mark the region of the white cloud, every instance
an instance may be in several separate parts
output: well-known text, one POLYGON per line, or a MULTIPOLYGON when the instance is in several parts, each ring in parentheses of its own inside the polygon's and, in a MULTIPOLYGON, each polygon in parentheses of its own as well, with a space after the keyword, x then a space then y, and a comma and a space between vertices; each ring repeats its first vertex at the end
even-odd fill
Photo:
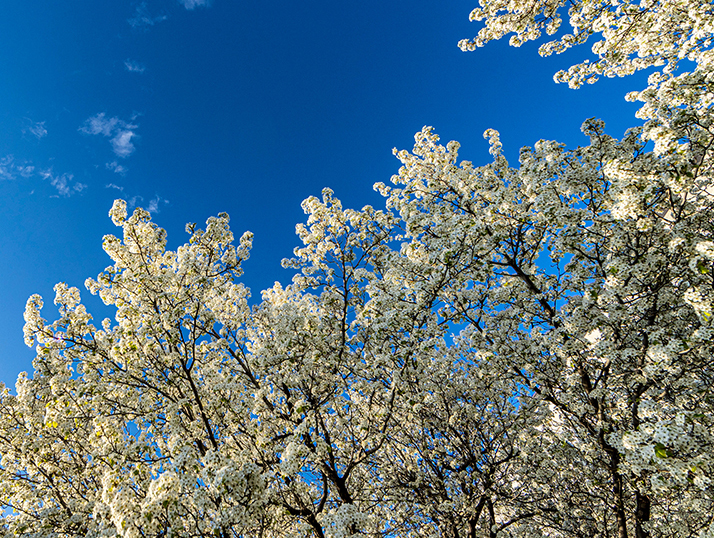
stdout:
MULTIPOLYGON (((12 155, 8 155, 0 159, 0 180, 13 180, 19 177, 24 178, 39 177, 43 180, 49 180, 50 185, 56 189, 57 193, 50 197, 68 197, 74 194, 82 192, 88 187, 86 184, 76 181, 72 173, 55 174, 52 168, 38 169, 30 162, 17 163, 12 155)), ((31 195, 36 191, 33 189, 30 193, 31 195)))
MULTIPOLYGON (((156 213, 160 212, 161 207, 169 204, 169 201, 160 197, 161 196, 157 195, 153 198, 152 198, 144 208, 144 209, 150 213, 156 213)), ((129 208, 134 208, 140 205, 144 200, 143 196, 137 195, 132 197, 128 200, 128 204, 129 208)))
POLYGON ((132 138, 136 136, 134 132, 130 130, 119 130, 115 136, 110 140, 115 154, 120 157, 125 158, 132 154, 134 152, 135 148, 132 142, 132 138))
POLYGON ((127 168, 117 163, 119 162, 115 161, 114 161, 110 163, 106 163, 106 168, 113 171, 113 172, 121 175, 124 176, 128 170, 127 169, 127 168))
POLYGON ((14 162, 14 158, 12 155, 8 155, 0 160, 0 179, 5 180, 10 180, 15 179, 16 176, 14 162))
POLYGON ((138 61, 127 59, 124 63, 126 70, 130 72, 140 73, 144 73, 146 71, 146 67, 138 61))
POLYGON ((154 25, 167 19, 167 15, 152 16, 149 12, 145 2, 141 2, 137 7, 134 16, 127 21, 134 28, 146 28, 154 25))
POLYGON ((57 189, 59 195, 64 196, 68 196, 71 192, 70 188, 68 184, 74 177, 70 174, 63 174, 59 176, 53 176, 51 180, 51 185, 57 189))
POLYGON ((0 180, 11 180, 15 179, 19 176, 24 178, 28 178, 32 176, 36 168, 30 163, 17 164, 13 155, 8 155, 0 159, 0 180))
POLYGON ((110 188, 122 191, 124 190, 124 187, 122 187, 113 183, 108 183, 110 184, 105 185, 105 188, 110 188))
POLYGON ((161 202, 169 203, 168 202, 167 200, 162 200, 158 195, 150 201, 148 207, 146 208, 149 213, 157 213, 161 210, 160 209, 161 202))
POLYGON ((119 119, 115 117, 107 119, 104 113, 100 113, 86 120, 84 125, 80 129, 81 132, 94 135, 101 134, 105 136, 109 136, 113 133, 120 121, 119 119))
POLYGON ((137 195, 130 198, 127 203, 128 203, 128 207, 131 209, 135 208, 137 205, 143 201, 143 197, 138 195, 137 195))
POLYGON ((57 191, 57 196, 69 197, 72 194, 80 192, 87 188, 87 185, 79 182, 75 182, 73 174, 69 173, 65 173, 58 175, 53 174, 52 169, 48 169, 40 172, 40 176, 44 179, 49 179, 51 184, 57 191))
POLYGON ((98 114, 86 120, 84 124, 79 130, 84 133, 92 135, 102 135, 106 137, 111 137, 110 142, 114 152, 118 157, 125 158, 132 154, 135 150, 132 140, 137 137, 135 130, 138 128, 138 125, 128 123, 116 117, 107 118, 104 112, 98 114))
POLYGON ((82 183, 80 183, 78 182, 74 184, 72 188, 73 191, 78 193, 83 191, 83 190, 87 188, 87 185, 82 183))
POLYGON ((35 122, 27 118, 24 119, 28 122, 22 129, 23 134, 31 134, 39 140, 45 137, 48 132, 45 126, 45 122, 35 122))
POLYGON ((178 0, 187 10, 192 10, 197 7, 209 7, 211 3, 210 0, 178 0))
POLYGON ((31 165, 16 165, 16 169, 18 170, 20 176, 24 178, 28 178, 34 173, 35 167, 31 165))

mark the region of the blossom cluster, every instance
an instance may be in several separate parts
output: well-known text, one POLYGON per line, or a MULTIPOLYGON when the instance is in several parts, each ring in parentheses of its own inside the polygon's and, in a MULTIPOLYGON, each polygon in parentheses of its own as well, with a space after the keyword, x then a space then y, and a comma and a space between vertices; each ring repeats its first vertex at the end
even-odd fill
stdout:
MULTIPOLYGON (((307 220, 296 227, 300 244, 282 265, 295 271, 292 283, 265 289, 255 306, 240 279, 253 240, 248 232, 235 241, 226 213, 208 219, 204 229, 188 224, 189 242, 167 251, 167 234, 140 208, 129 215, 125 201, 117 200, 108 215, 122 233, 104 237, 103 247, 113 263, 84 286, 116 312, 97 324, 82 302, 80 291, 61 282, 55 288, 56 320, 42 318, 43 298, 33 294, 25 309, 24 342, 36 349, 33 375, 20 374, 14 391, 0 386, 0 536, 67 537, 388 537, 486 536, 503 538, 609 536, 714 537, 714 378, 710 372, 714 346, 714 190, 712 5, 702 1, 669 0, 652 3, 608 2, 570 2, 568 13, 573 31, 541 47, 541 53, 560 52, 599 33, 595 63, 583 63, 558 76, 574 85, 658 65, 646 89, 630 97, 642 100, 644 125, 615 140, 595 118, 582 124, 590 143, 575 150, 545 139, 521 151, 518 166, 508 164, 497 130, 486 131, 492 162, 480 167, 459 159, 457 141, 443 144, 430 126, 416 134, 414 149, 393 152, 402 165, 389 184, 377 183, 385 208, 346 209, 330 188, 302 202, 307 220), (675 74, 685 58, 694 66, 691 73, 675 74)), ((483 0, 471 17, 486 24, 467 49, 513 32, 512 45, 560 30, 562 0, 483 0)))

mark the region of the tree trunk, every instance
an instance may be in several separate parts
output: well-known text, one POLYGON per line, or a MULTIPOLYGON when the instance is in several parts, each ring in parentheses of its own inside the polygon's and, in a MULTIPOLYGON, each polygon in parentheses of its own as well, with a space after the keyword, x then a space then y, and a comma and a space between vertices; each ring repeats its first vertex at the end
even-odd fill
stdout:
POLYGON ((651 534, 643 528, 643 524, 649 521, 650 517, 650 498, 646 495, 637 490, 636 497, 636 505, 637 503, 636 513, 635 530, 636 538, 649 538, 651 534))
POLYGON ((620 457, 616 449, 606 444, 606 450, 610 457, 610 470, 613 482, 613 494, 614 498, 617 527, 617 538, 627 538, 628 536, 626 515, 625 514, 623 495, 623 482, 621 474, 618 472, 618 468, 620 457))

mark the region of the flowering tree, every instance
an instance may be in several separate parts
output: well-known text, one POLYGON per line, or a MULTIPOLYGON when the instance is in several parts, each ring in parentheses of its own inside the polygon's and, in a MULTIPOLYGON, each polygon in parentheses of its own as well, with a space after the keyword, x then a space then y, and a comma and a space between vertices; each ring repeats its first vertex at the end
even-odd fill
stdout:
MULTIPOLYGON (((401 251, 420 266, 441 266, 453 276, 439 294, 442 319, 463 323, 475 355, 486 354, 478 369, 483 376, 520 382, 525 391, 519 413, 529 413, 518 445, 522 457, 535 462, 524 479, 512 475, 519 493, 523 484, 539 485, 504 511, 511 519, 494 527, 499 529, 526 513, 529 521, 521 524, 526 536, 551 528, 550 535, 693 535, 710 524, 712 358, 712 195, 699 190, 696 168, 678 169, 664 158, 644 151, 636 131, 619 142, 604 135, 600 122, 590 120, 583 128, 592 140, 590 146, 567 152, 556 143, 543 142, 522 151, 520 170, 508 168, 494 133, 490 133, 494 164, 476 169, 466 162, 456 166, 457 143, 442 147, 428 128, 418 135, 414 153, 399 152, 404 167, 394 180, 399 188, 380 187, 390 206, 401 215, 408 238, 401 251), (531 505, 546 491, 552 497, 529 510, 519 504, 531 505), (667 520, 669 525, 655 526, 653 521, 667 520)), ((417 276, 408 288, 423 286, 434 279, 417 276)))
MULTIPOLYGON (((27 303, 25 339, 37 349, 33 376, 21 375, 14 391, 0 391, 0 504, 5 509, 0 529, 5 536, 283 536, 608 537, 714 536, 714 378, 711 367, 714 345, 714 201, 711 117, 711 5, 688 2, 645 5, 571 3, 570 15, 575 31, 543 49, 553 52, 602 32, 598 64, 583 64, 562 75, 574 84, 653 65, 666 66, 643 93, 645 126, 613 140, 596 119, 583 124, 589 145, 572 150, 547 140, 522 150, 518 168, 506 162, 496 131, 487 131, 493 162, 481 167, 458 161, 458 142, 442 145, 429 127, 416 134, 414 150, 395 152, 402 165, 391 186, 377 184, 386 208, 345 209, 329 189, 303 203, 308 221, 297 229, 302 244, 285 264, 296 271, 291 285, 267 289, 254 307, 239 279, 253 237, 246 232, 235 246, 225 213, 208 220, 204 231, 189 224, 190 241, 173 252, 166 250, 166 235, 141 208, 128 216, 125 202, 116 201, 109 215, 124 237, 105 236, 104 248, 114 263, 86 286, 117 313, 96 325, 75 288, 55 286, 59 318, 51 323, 41 317, 42 299, 34 295, 27 303), (693 73, 673 75, 679 58, 693 61, 693 73)), ((471 15, 487 24, 470 47, 515 31, 515 44, 537 37, 540 28, 557 31, 560 3, 485 3, 471 15)))
POLYGON ((557 34, 561 27, 566 6, 571 30, 540 46, 539 53, 544 56, 561 53, 577 45, 585 44, 595 36, 602 38, 590 47, 594 57, 557 73, 554 79, 576 88, 585 83, 594 83, 600 77, 622 77, 647 68, 661 68, 650 75, 647 88, 627 94, 628 100, 638 100, 644 103, 637 116, 648 121, 644 128, 644 138, 655 142, 655 154, 679 155, 682 162, 692 160, 701 165, 704 154, 711 143, 714 58, 714 6, 707 0, 676 0, 631 2, 627 0, 615 0, 604 2, 549 0, 481 0, 480 7, 471 11, 470 20, 484 21, 484 25, 473 40, 464 39, 458 44, 464 50, 471 50, 512 33, 509 42, 513 47, 540 38, 544 30, 549 35, 557 34), (679 66, 688 70, 677 74, 679 66))

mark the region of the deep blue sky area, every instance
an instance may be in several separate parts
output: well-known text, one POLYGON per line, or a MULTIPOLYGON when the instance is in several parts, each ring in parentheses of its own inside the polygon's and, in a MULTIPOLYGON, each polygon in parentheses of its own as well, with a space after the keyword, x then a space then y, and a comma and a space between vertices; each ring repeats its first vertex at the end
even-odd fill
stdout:
POLYGON ((171 249, 186 241, 185 222, 201 222, 223 210, 231 214, 233 233, 255 232, 254 249, 244 279, 255 299, 276 280, 288 282, 291 275, 279 267, 297 244, 294 225, 304 219, 299 202, 329 185, 348 207, 382 203, 371 185, 387 181, 400 168, 391 148, 412 149, 414 133, 431 124, 444 141, 460 140, 462 157, 479 165, 489 162, 484 129, 499 129, 508 158, 516 165, 519 148, 546 137, 574 146, 588 142, 578 129, 585 118, 602 117, 615 137, 636 124, 636 105, 624 101, 625 92, 644 87, 643 77, 606 81, 575 91, 553 82, 553 73, 588 56, 584 48, 554 58, 539 58, 535 43, 514 50, 501 41, 468 54, 457 49, 459 39, 473 37, 480 26, 467 20, 477 1, 365 0, 361 2, 198 0, 95 1, 52 2, 27 0, 5 4, 0 24, 0 380, 11 386, 20 370, 32 371, 33 351, 22 343, 23 309, 28 296, 39 292, 45 299, 44 318, 55 320, 52 286, 59 280, 80 288, 86 304, 99 320, 109 313, 82 286, 87 276, 95 277, 110 261, 101 249, 102 235, 116 232, 107 215, 115 197, 151 210, 154 220, 167 230, 171 249))

